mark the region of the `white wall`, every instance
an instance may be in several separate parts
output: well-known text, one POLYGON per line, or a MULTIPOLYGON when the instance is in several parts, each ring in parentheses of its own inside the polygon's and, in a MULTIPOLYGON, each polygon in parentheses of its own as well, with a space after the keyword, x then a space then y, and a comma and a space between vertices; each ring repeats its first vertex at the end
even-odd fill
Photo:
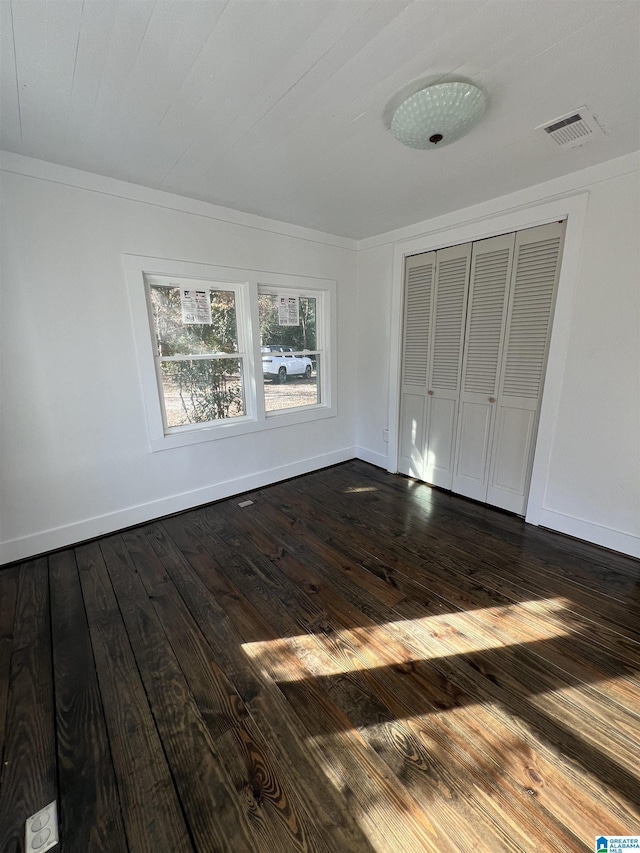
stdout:
POLYGON ((389 421, 391 344, 398 331, 394 307, 395 255, 402 242, 433 239, 439 231, 471 232, 492 216, 516 221, 519 211, 586 189, 589 195, 584 230, 575 258, 578 270, 569 316, 565 358, 555 367, 559 398, 547 455, 539 521, 545 525, 640 557, 640 264, 638 253, 640 190, 637 156, 630 156, 509 196, 366 241, 354 242, 7 154, 3 159, 1 220, 2 256, 2 387, 0 391, 0 563, 14 560, 358 455, 382 466, 390 465, 383 433, 389 421), (338 417, 159 453, 150 453, 122 262, 125 253, 336 279, 338 291, 338 417))
POLYGON ((547 441, 548 458, 535 460, 539 470, 544 472, 538 516, 540 524, 640 557, 640 240, 640 175, 637 156, 631 155, 513 195, 362 242, 358 255, 359 307, 359 388, 356 441, 361 457, 394 468, 395 460, 383 439, 383 430, 389 425, 390 381, 384 365, 394 365, 393 341, 398 332, 399 313, 394 307, 394 288, 398 282, 398 247, 409 242, 414 252, 421 243, 433 249, 440 233, 486 236, 487 222, 515 223, 542 204, 588 191, 588 204, 581 237, 573 238, 571 251, 577 274, 563 327, 566 331, 563 356, 554 360, 548 383, 559 390, 547 441))
POLYGON ((359 361, 358 374, 358 399, 356 440, 361 458, 383 467, 387 467, 387 445, 382 434, 388 425, 389 391, 389 371, 392 317, 392 295, 394 244, 390 243, 358 252, 358 331, 357 344, 359 361))
POLYGON ((561 402, 552 450, 541 524, 563 525, 564 519, 577 521, 569 529, 578 536, 583 532, 581 522, 637 536, 635 555, 640 555, 640 472, 640 172, 605 181, 591 187, 577 291, 575 297, 561 402))
POLYGON ((2 409, 0 518, 1 562, 10 561, 352 457, 355 428, 355 371, 356 347, 352 326, 356 311, 356 262, 355 243, 229 211, 230 223, 221 209, 7 154, 2 175, 2 409), (337 280, 338 322, 338 415, 334 418, 154 453, 149 448, 122 258, 127 253, 337 280))

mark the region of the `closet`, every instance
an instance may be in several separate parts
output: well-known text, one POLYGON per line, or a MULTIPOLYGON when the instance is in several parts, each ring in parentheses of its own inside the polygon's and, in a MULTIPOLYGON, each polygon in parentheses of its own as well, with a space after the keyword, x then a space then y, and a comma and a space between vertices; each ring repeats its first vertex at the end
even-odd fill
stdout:
POLYGON ((401 472, 455 492, 523 515, 526 505, 564 235, 564 223, 555 223, 406 258, 398 468, 401 472))

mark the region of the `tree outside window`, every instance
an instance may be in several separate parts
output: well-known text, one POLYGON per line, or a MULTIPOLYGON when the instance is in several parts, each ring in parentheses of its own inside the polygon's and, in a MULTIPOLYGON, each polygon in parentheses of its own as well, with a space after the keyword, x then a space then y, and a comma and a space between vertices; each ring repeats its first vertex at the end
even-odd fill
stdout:
POLYGON ((242 359, 237 357, 238 345, 235 292, 210 289, 212 324, 183 324, 179 286, 154 285, 150 287, 151 304, 157 351, 159 357, 167 427, 218 420, 245 415, 242 359))

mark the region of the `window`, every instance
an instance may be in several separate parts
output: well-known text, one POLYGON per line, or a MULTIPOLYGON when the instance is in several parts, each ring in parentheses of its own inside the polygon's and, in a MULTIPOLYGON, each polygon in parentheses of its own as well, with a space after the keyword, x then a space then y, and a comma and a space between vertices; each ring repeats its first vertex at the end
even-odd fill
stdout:
POLYGON ((282 295, 265 286, 260 286, 258 296, 260 336, 262 345, 262 366, 264 382, 265 411, 272 412, 301 406, 314 405, 321 403, 321 352, 318 347, 318 296, 307 293, 297 293, 299 325, 283 325, 279 324, 278 301, 282 295))
POLYGON ((193 424, 246 416, 244 370, 246 355, 238 346, 237 293, 233 286, 217 284, 214 288, 207 282, 178 281, 172 278, 149 277, 147 281, 150 301, 164 424, 166 429, 193 424), (182 294, 200 293, 208 303, 210 322, 197 323, 184 320, 182 294))
POLYGON ((131 256, 124 256, 151 447, 156 450, 322 418, 335 415, 335 382, 332 365, 335 292, 335 282, 294 276, 260 273, 260 279, 249 271, 131 256))

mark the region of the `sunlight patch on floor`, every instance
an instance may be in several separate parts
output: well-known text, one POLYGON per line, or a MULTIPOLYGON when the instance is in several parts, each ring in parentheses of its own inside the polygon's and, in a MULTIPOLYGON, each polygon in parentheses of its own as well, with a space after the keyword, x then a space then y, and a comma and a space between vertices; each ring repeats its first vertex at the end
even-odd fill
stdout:
MULTIPOLYGON (((425 660, 478 652, 522 644, 521 636, 510 642, 494 634, 502 620, 511 622, 525 616, 546 616, 563 612, 569 604, 566 598, 550 598, 522 602, 505 607, 496 607, 424 617, 411 620, 395 620, 384 624, 333 630, 329 620, 318 626, 310 625, 309 633, 272 640, 248 642, 242 645, 244 652, 259 664, 267 675, 280 682, 296 681, 388 666, 405 665, 416 659, 425 660), (410 652, 403 642, 410 642, 412 647, 410 652)), ((535 642, 569 635, 571 631, 561 625, 543 624, 538 627, 535 642)))
MULTIPOLYGON (((565 708, 582 710, 577 715, 586 707, 596 721, 600 720, 600 727, 609 733, 610 740, 609 744, 611 759, 623 765, 635 776, 638 772, 637 756, 640 752, 640 719, 637 702, 638 691, 634 682, 624 677, 597 679, 590 677, 588 682, 582 682, 570 685, 562 684, 554 688, 537 690, 529 699, 530 704, 544 713, 553 714, 558 704, 565 708), (617 688, 619 695, 618 699, 598 693, 601 688, 604 692, 608 686, 614 694, 617 688)), ((583 731, 581 735, 584 739, 598 741, 597 724, 592 731, 583 731)), ((561 679, 563 675, 557 674, 556 678, 561 679)))
POLYGON ((389 840, 393 838, 393 849, 407 853, 424 853, 431 850, 449 853, 458 849, 451 841, 443 838, 426 816, 424 809, 406 789, 401 789, 388 778, 388 771, 376 762, 365 769, 347 758, 352 751, 357 755, 360 738, 356 730, 347 730, 336 734, 309 737, 308 742, 318 764, 335 788, 348 798, 352 815, 375 851, 389 850, 389 840))

